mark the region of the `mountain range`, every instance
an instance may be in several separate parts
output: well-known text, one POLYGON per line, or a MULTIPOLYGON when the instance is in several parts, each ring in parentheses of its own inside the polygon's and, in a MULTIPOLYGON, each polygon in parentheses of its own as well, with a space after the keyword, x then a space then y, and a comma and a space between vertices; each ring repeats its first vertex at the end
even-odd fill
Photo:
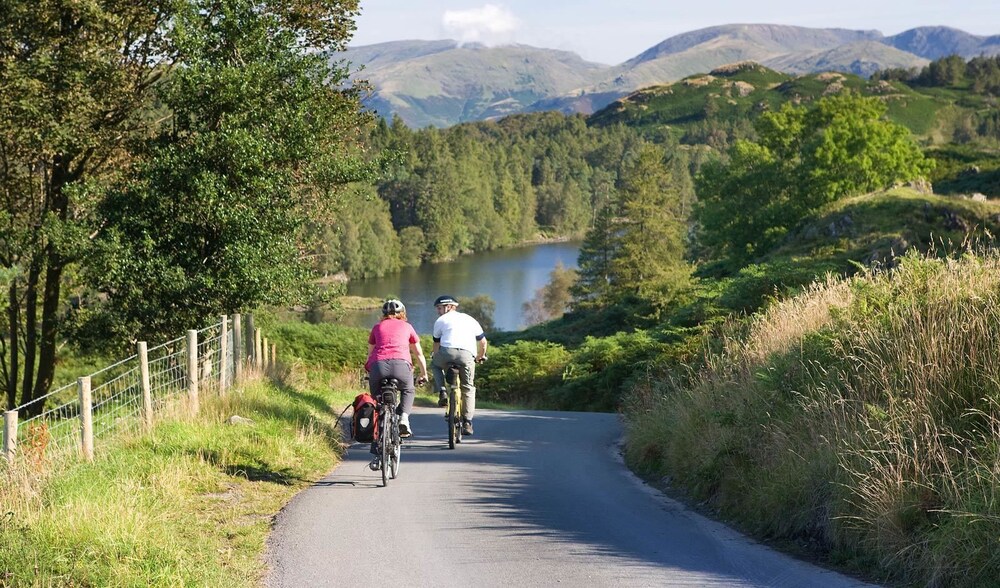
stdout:
POLYGON ((933 26, 910 29, 894 36, 884 36, 880 31, 815 28, 765 24, 727 24, 684 33, 669 38, 621 64, 611 66, 589 62, 570 52, 519 45, 490 47, 447 40, 430 41, 408 40, 354 47, 331 55, 331 60, 347 62, 354 78, 368 81, 374 89, 365 104, 387 119, 397 115, 411 127, 448 126, 462 122, 497 118, 511 114, 547 110, 590 114, 641 88, 669 83, 728 64, 752 60, 780 72, 795 74, 836 71, 866 76, 885 68, 919 68, 940 57, 956 54, 966 58, 1000 53, 1000 35, 980 36, 947 27, 933 26))

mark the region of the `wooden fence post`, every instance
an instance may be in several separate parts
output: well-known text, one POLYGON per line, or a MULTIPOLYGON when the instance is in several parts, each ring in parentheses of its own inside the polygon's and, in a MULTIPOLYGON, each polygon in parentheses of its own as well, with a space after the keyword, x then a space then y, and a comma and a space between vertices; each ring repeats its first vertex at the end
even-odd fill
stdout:
POLYGON ((198 359, 198 334, 197 330, 187 330, 187 337, 188 373, 188 391, 189 409, 191 413, 196 415, 199 410, 198 387, 199 372, 198 359))
POLYGON ((147 431, 151 429, 153 424, 153 415, 151 395, 151 388, 149 368, 147 342, 140 340, 137 344, 137 352, 139 360, 142 397, 142 417, 144 426, 147 431))
POLYGON ((276 355, 276 344, 272 343, 271 346, 270 358, 272 367, 276 367, 277 360, 276 355))
POLYGON ((3 454, 7 461, 12 461, 16 450, 17 440, 18 416, 18 410, 4 411, 3 446, 3 454))
POLYGON ((254 341, 256 330, 254 323, 254 317, 252 313, 247 315, 246 336, 246 351, 247 367, 255 367, 258 358, 255 356, 256 348, 254 341))
POLYGON ((233 358, 234 380, 237 384, 242 381, 243 373, 243 357, 244 343, 242 325, 242 319, 241 314, 237 313, 232 316, 233 340, 233 358))
POLYGON ((225 395, 228 382, 228 357, 229 353, 228 330, 228 317, 222 314, 220 318, 221 323, 220 330, 220 351, 219 384, 219 395, 225 395))
POLYGON ((269 371, 271 366, 269 354, 269 341, 267 337, 262 337, 262 350, 263 368, 265 371, 269 371))
POLYGON ((78 386, 80 410, 81 428, 81 447, 83 458, 88 461, 92 461, 94 456, 93 422, 91 388, 91 380, 90 376, 78 377, 78 386))
POLYGON ((260 328, 254 328, 254 354, 253 359, 255 368, 259 370, 262 368, 262 334, 260 328))

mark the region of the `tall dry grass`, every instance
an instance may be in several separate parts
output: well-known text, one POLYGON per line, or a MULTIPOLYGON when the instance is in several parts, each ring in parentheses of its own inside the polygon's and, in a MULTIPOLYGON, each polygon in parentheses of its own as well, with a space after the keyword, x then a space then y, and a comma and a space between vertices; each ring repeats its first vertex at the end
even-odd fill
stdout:
POLYGON ((682 387, 667 379, 645 384, 657 390, 659 400, 649 412, 638 411, 629 421, 628 459, 640 469, 670 476, 675 485, 757 535, 796 542, 884 578, 934 586, 986 586, 1000 576, 1000 501, 1000 256, 993 252, 941 260, 907 256, 891 271, 873 272, 848 280, 829 280, 732 330, 721 351, 706 358, 705 367, 682 387))

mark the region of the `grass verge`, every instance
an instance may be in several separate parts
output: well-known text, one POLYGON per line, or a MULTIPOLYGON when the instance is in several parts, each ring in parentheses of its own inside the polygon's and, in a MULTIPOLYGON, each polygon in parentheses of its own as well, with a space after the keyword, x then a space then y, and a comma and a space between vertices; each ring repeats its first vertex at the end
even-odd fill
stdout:
POLYGON ((894 269, 818 284, 798 297, 781 302, 734 329, 715 352, 708 353, 703 369, 682 379, 651 379, 634 388, 629 409, 627 462, 640 472, 659 479, 669 475, 671 486, 754 535, 777 542, 792 542, 821 556, 828 563, 847 566, 883 581, 926 586, 991 586, 1000 573, 1000 504, 998 500, 1000 436, 1000 357, 995 340, 1000 323, 1000 254, 995 251, 944 259, 905 255, 894 269))
POLYGON ((324 371, 309 372, 301 368, 288 371, 279 383, 253 382, 223 398, 202 399, 202 412, 193 420, 163 420, 147 435, 98 441, 93 463, 65 460, 39 464, 19 460, 0 473, 5 479, 0 488, 0 586, 71 586, 225 586, 253 584, 265 574, 261 559, 272 516, 301 488, 320 478, 335 465, 341 450, 341 434, 333 419, 354 395, 353 383, 324 371), (250 420, 231 423, 233 414, 250 420))

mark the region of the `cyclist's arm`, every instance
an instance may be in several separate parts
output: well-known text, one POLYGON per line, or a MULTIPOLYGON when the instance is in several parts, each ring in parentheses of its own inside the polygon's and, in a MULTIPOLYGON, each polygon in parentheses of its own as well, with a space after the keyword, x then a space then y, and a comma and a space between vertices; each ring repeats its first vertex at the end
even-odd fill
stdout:
POLYGON ((416 357, 421 370, 421 377, 426 380, 428 376, 426 361, 419 340, 416 343, 410 344, 410 353, 416 357))
POLYGON ((486 351, 488 346, 488 342, 485 335, 481 335, 477 339, 478 352, 477 361, 481 361, 485 359, 486 355, 486 351))

